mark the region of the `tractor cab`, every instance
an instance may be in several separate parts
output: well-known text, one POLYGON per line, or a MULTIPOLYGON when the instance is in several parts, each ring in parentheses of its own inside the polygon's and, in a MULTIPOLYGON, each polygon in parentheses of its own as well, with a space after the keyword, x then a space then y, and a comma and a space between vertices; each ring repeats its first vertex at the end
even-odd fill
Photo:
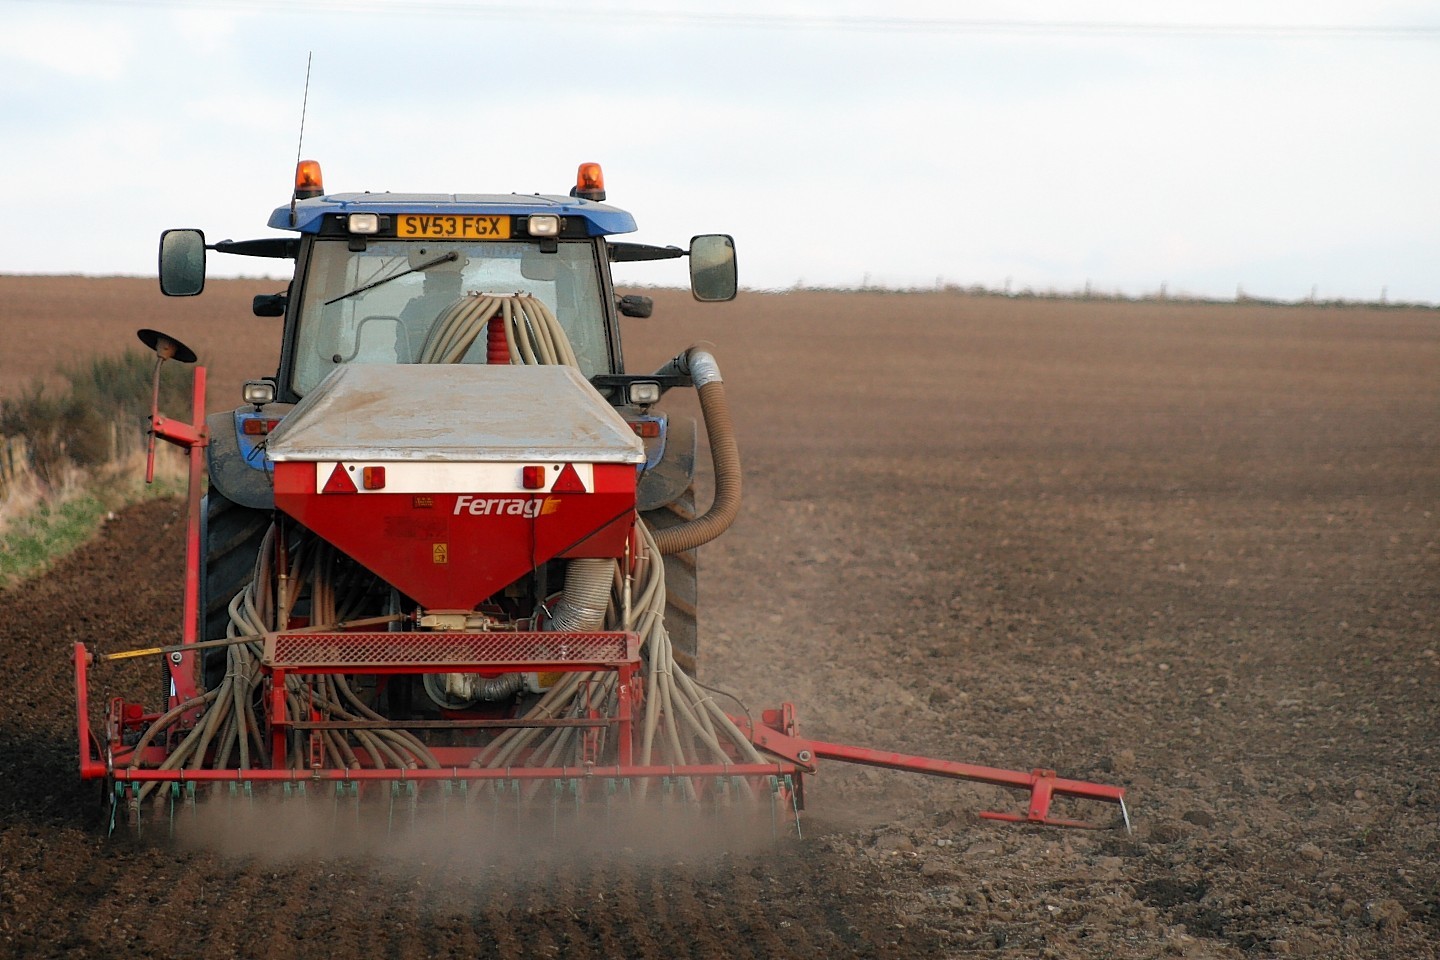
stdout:
POLYGON ((544 304, 568 336, 581 374, 590 379, 624 374, 616 314, 647 315, 649 305, 615 295, 610 273, 611 261, 690 258, 693 294, 701 301, 725 301, 736 296, 734 241, 724 234, 693 237, 689 249, 610 242, 609 237, 636 229, 630 213, 605 204, 603 175, 598 164, 581 164, 571 196, 455 194, 325 193, 318 164, 303 160, 297 169, 294 200, 273 212, 268 226, 298 232, 298 237, 208 244, 199 230, 170 230, 162 237, 160 264, 161 291, 174 296, 196 295, 204 288, 205 250, 295 259, 295 276, 287 295, 257 297, 255 312, 287 317, 275 399, 295 403, 339 367, 353 364, 486 363, 488 348, 483 337, 458 351, 449 340, 442 320, 461 298, 528 296, 544 304))

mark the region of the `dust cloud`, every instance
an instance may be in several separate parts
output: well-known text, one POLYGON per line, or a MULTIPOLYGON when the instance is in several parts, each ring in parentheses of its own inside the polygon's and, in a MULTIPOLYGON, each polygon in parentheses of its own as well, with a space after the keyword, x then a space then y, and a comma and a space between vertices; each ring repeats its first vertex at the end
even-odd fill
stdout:
POLYGON ((189 804, 151 804, 137 830, 145 842, 171 841, 184 848, 270 863, 358 858, 407 870, 421 866, 444 870, 580 859, 590 862, 611 857, 637 862, 701 864, 728 855, 763 855, 776 850, 797 836, 796 814, 783 799, 772 800, 768 788, 721 802, 684 800, 656 785, 648 798, 622 792, 581 799, 540 781, 515 790, 482 783, 468 786, 423 784, 414 796, 380 783, 364 784, 358 796, 338 793, 332 784, 312 784, 304 794, 265 787, 248 796, 223 784, 189 804))

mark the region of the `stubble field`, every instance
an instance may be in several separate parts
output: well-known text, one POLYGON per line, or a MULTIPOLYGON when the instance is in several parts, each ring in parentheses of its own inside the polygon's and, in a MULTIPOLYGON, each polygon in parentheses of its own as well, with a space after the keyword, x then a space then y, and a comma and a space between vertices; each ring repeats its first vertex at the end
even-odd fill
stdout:
MULTIPOLYGON (((1432 957, 1440 947, 1440 312, 1420 310, 1015 300, 940 294, 745 294, 732 305, 704 306, 660 290, 653 319, 626 321, 629 369, 650 370, 698 338, 715 342, 739 429, 747 501, 733 530, 701 553, 703 678, 758 708, 792 700, 809 735, 1005 767, 1039 767, 1128 787, 1135 834, 992 824, 977 811, 1018 802, 1004 791, 828 763, 807 784, 805 839, 723 853, 682 842, 657 854, 509 850, 493 858, 465 847, 273 856, 100 837, 93 789, 76 781, 69 647, 77 638, 109 651, 171 640, 179 620, 182 514, 173 500, 133 507, 45 577, 0 596, 0 956, 771 957, 1432 957)), ((277 282, 223 281, 195 301, 165 301, 146 280, 0 277, 0 391, 10 394, 61 359, 123 349, 142 325, 166 330, 193 346, 211 368, 213 409, 233 405, 243 378, 274 373, 278 323, 248 316, 249 295, 279 289, 277 282)), ((148 669, 107 669, 92 682, 134 694, 154 685, 148 669)))

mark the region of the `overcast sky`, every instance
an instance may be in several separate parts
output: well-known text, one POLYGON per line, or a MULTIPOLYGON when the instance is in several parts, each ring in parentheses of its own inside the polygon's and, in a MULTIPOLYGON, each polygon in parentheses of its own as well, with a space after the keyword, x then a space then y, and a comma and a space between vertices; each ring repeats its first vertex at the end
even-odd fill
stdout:
MULTIPOLYGON (((167 226, 201 226, 210 239, 265 237, 269 212, 289 199, 309 54, 313 53, 303 154, 320 161, 329 190, 567 193, 580 161, 603 163, 611 202, 635 213, 641 242, 683 243, 695 232, 732 232, 746 287, 979 284, 994 288, 1186 293, 1216 297, 1337 298, 1440 301, 1440 2, 1333 0, 986 2, 811 0, 521 0, 84 2, 0 0, 0 179, 8 193, 0 272, 153 275, 157 234, 167 226)), ((623 280, 682 282, 677 264, 627 265, 623 280)), ((212 274, 259 274, 263 261, 215 256, 212 274)))

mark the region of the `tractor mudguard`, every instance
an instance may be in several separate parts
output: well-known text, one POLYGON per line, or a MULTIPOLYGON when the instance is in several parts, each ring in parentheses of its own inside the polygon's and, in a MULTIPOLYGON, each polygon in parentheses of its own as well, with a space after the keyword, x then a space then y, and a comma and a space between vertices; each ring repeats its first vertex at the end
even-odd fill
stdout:
POLYGON ((637 489, 637 509, 642 513, 655 510, 675 501, 691 486, 694 478, 697 447, 696 421, 689 417, 670 417, 664 437, 664 448, 659 462, 641 475, 637 489))
POLYGON ((231 501, 244 507, 268 511, 274 508, 272 477, 267 469, 268 463, 263 454, 263 436, 241 436, 243 420, 258 418, 278 419, 291 409, 292 404, 269 404, 257 415, 253 406, 244 405, 232 411, 213 414, 206 418, 210 444, 206 447, 209 483, 231 501))

